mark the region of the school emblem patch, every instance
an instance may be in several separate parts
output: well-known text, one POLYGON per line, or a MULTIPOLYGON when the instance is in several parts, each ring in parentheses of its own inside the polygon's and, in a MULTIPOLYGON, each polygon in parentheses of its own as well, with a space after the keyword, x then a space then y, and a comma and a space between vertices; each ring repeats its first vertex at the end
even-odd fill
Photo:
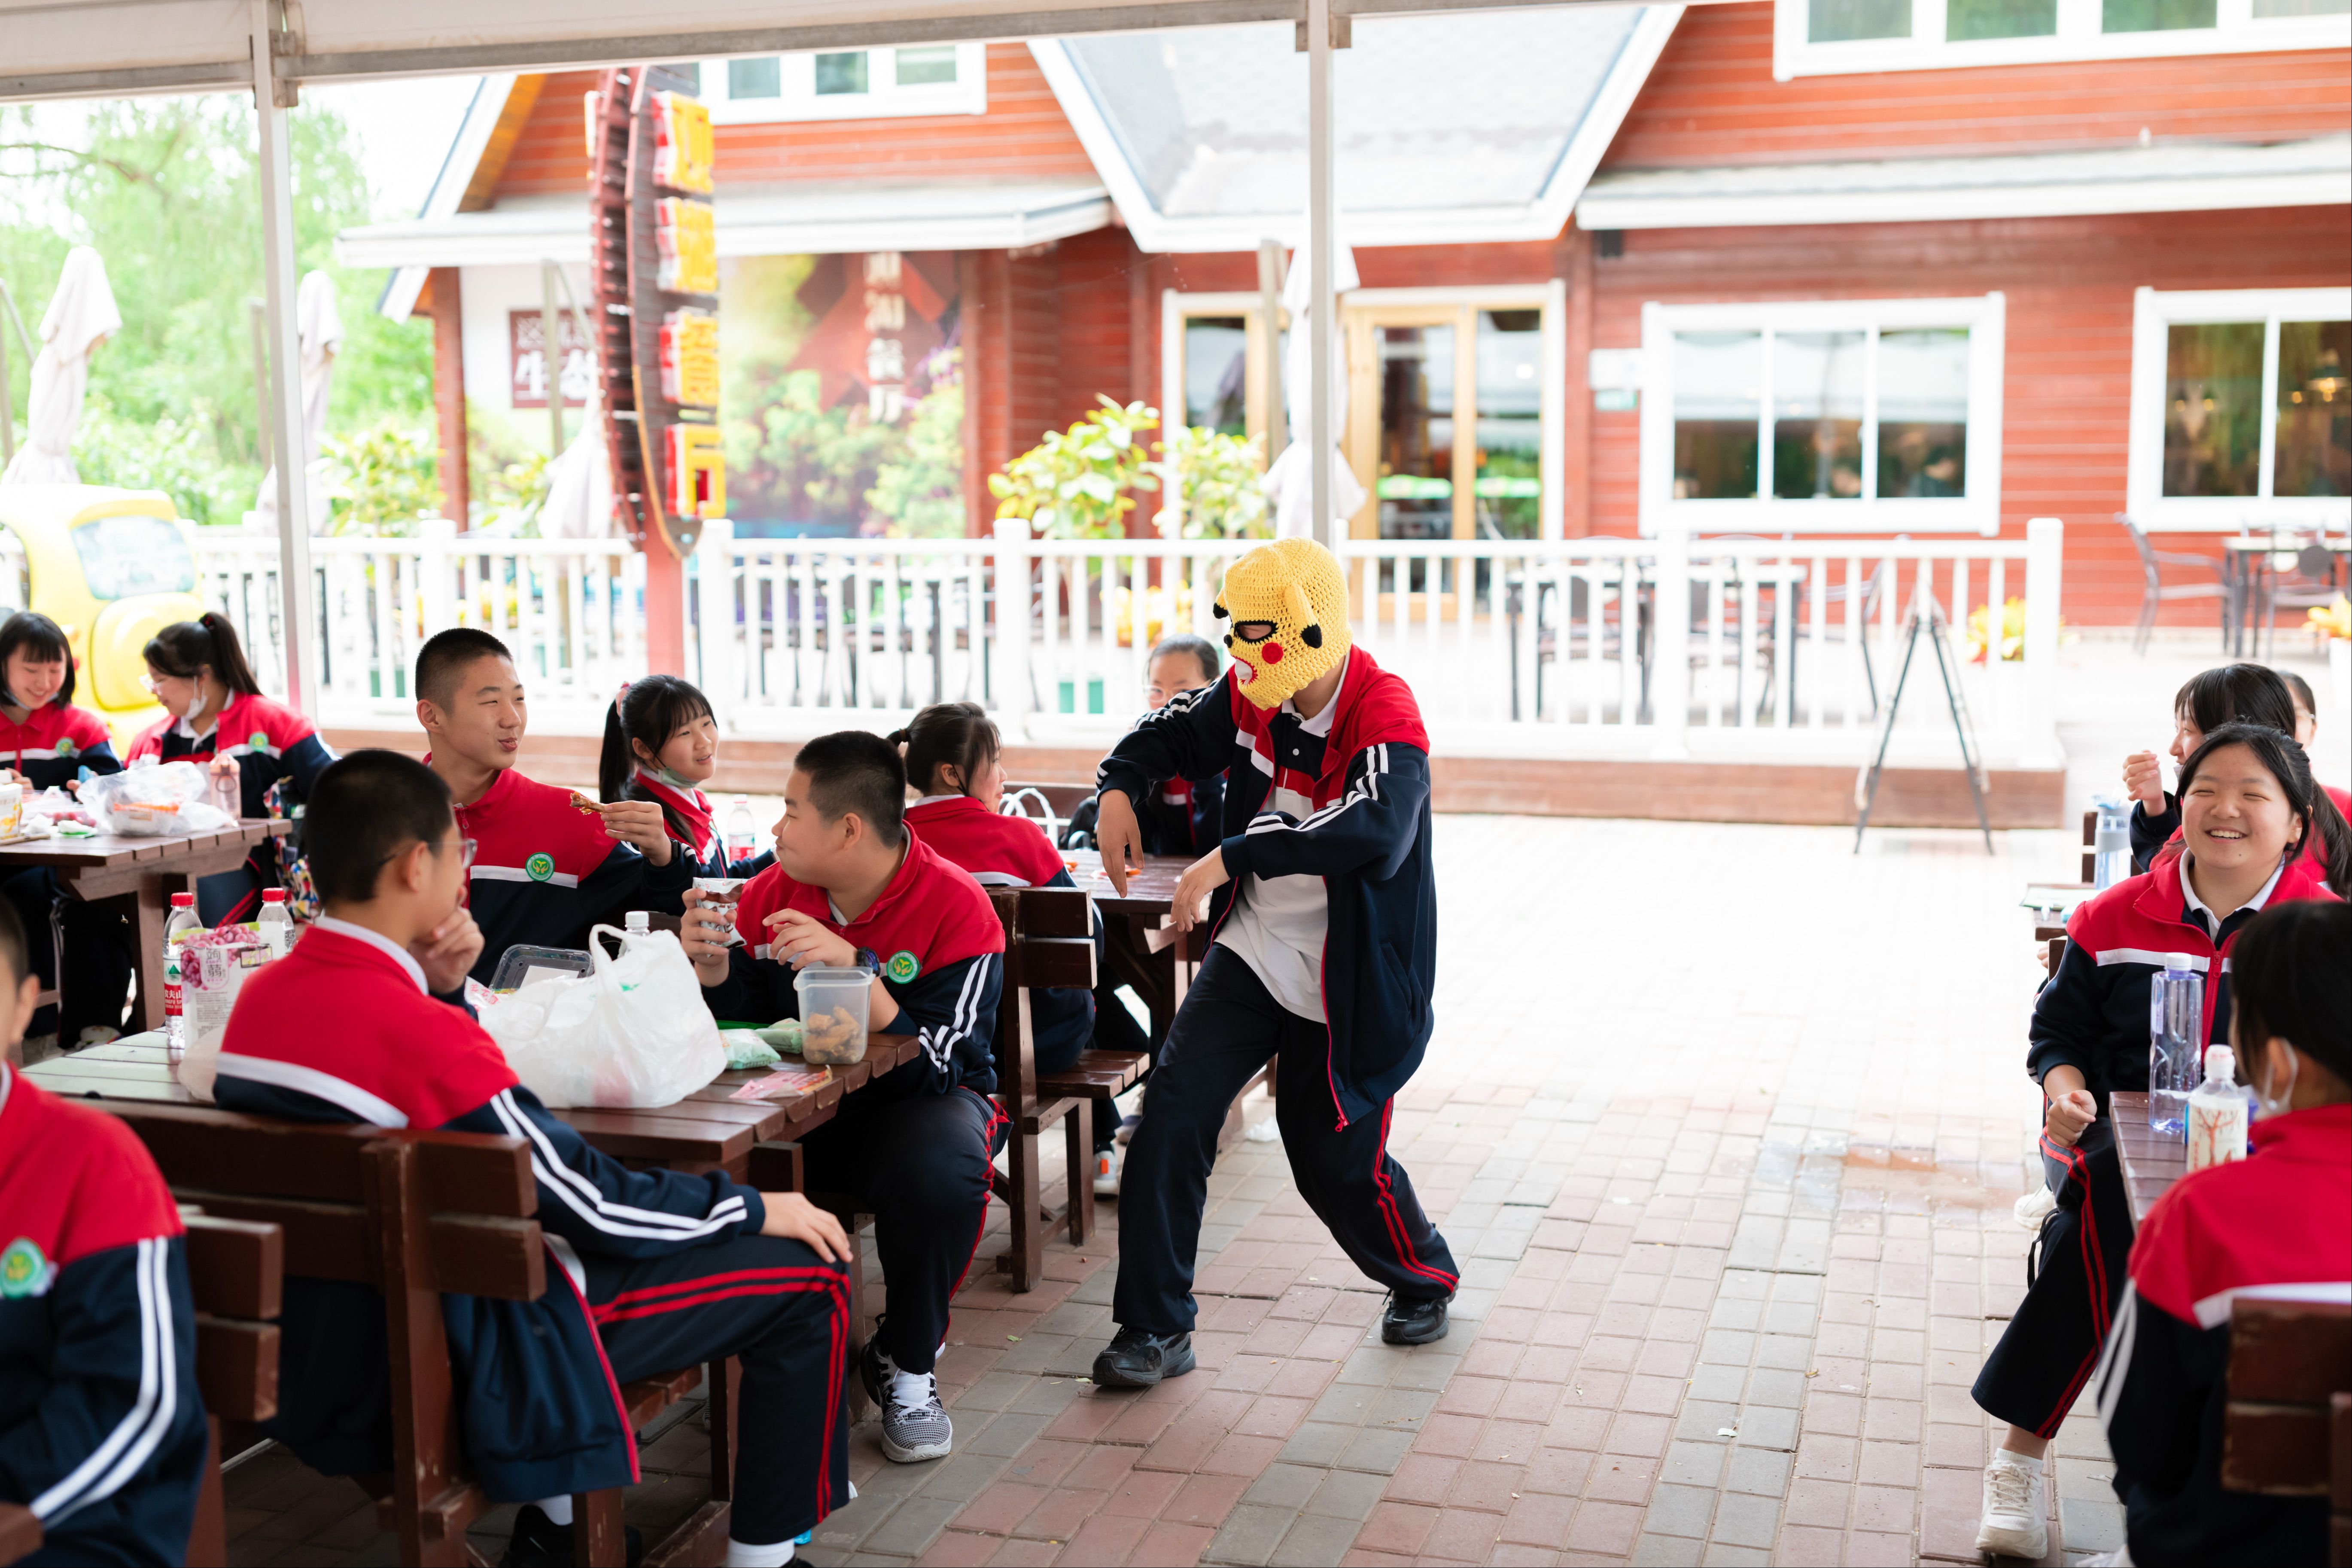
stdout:
POLYGON ((55 750, 57 756, 71 756, 77 754, 77 747, 71 739, 61 739, 57 744, 55 750))
POLYGON ((890 980, 902 984, 911 982, 920 973, 920 962, 911 951, 901 950, 891 956, 884 965, 884 973, 890 980))
POLYGON ((29 1238, 18 1237, 0 1252, 0 1299, 24 1299, 46 1294, 54 1272, 38 1246, 29 1238))
POLYGON ((247 743, 248 748, 255 751, 264 751, 268 749, 268 740, 266 731, 257 730, 249 736, 247 743))
POLYGON ((531 880, 538 882, 546 882, 554 875, 555 866, 551 856, 544 852, 532 854, 525 860, 523 868, 531 880))

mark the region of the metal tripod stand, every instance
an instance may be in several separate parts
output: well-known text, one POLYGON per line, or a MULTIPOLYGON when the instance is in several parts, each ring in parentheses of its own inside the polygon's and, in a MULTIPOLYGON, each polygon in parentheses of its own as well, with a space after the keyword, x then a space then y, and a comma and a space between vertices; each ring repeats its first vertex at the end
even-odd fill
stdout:
POLYGON ((1879 747, 1861 789, 1854 852, 1858 854, 1885 769, 1885 759, 1916 653, 1924 632, 1933 647, 1958 738, 1976 816, 1989 855, 1994 852, 1983 795, 1990 785, 1958 679, 1960 660, 1950 640, 1948 623, 1939 602, 1921 583, 1906 613, 1907 633, 1905 656, 1887 706, 1879 747))

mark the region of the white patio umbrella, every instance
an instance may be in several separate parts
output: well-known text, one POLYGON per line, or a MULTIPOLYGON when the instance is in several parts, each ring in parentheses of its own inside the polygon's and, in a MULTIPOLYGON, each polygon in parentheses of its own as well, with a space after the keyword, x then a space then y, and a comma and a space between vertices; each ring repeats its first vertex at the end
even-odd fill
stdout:
POLYGON ((614 532, 614 502, 610 469, 595 401, 593 395, 580 431, 546 469, 546 492, 537 517, 541 538, 602 539, 614 532))
MULTIPOLYGON (((1276 537, 1313 535, 1311 460, 1307 440, 1311 406, 1311 272, 1304 247, 1293 253, 1284 285, 1283 304, 1291 322, 1284 356, 1284 395, 1292 441, 1269 467, 1263 482, 1274 507, 1276 537)), ((1333 442, 1329 499, 1334 519, 1342 530, 1367 495, 1339 447, 1348 412, 1345 337, 1335 323, 1331 337, 1331 432, 1333 442)), ((1336 316, 1339 296, 1361 284, 1350 247, 1335 240, 1333 258, 1333 292, 1336 316)))
POLYGON ((105 338, 123 325, 99 253, 87 246, 71 248, 39 329, 42 342, 30 373, 28 419, 29 437, 0 477, 0 484, 79 483, 79 477, 71 457, 71 446, 87 384, 89 356, 105 338))
MULTIPOLYGON (((296 302, 300 384, 303 405, 301 470, 308 487, 310 526, 314 532, 321 530, 327 517, 326 499, 316 470, 324 432, 333 361, 344 334, 331 279, 323 271, 314 270, 301 278, 296 302)), ((257 530, 273 534, 278 531, 277 470, 274 463, 262 480, 250 522, 257 530)))

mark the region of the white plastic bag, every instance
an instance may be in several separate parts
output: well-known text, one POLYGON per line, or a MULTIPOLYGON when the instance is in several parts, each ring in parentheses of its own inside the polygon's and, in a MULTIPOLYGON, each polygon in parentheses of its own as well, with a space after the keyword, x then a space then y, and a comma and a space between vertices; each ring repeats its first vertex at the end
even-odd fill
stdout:
POLYGON ((80 785, 78 799, 101 830, 125 836, 217 832, 235 827, 237 820, 212 803, 210 783, 205 770, 189 762, 175 762, 96 777, 80 785))
POLYGON ((727 1053, 715 1021, 704 1005, 698 976, 673 932, 630 936, 619 959, 609 957, 595 935, 625 933, 602 924, 594 928, 590 944, 594 968, 591 975, 548 978, 523 986, 481 1013, 481 1024, 499 1045, 521 1081, 550 1107, 650 1108, 668 1105, 712 1081, 727 1067, 727 1053))

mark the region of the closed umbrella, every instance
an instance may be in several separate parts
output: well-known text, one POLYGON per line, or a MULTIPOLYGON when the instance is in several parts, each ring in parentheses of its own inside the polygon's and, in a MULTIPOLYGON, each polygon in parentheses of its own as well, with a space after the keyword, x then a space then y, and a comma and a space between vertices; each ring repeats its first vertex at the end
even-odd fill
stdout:
MULTIPOLYGON (((1292 441, 1269 467, 1263 482, 1273 502, 1276 537, 1308 537, 1314 533, 1309 432, 1311 402, 1311 270, 1303 248, 1294 253, 1284 284, 1283 304, 1291 321, 1284 357, 1284 394, 1292 441)), ((1360 507, 1367 494, 1339 448, 1339 435, 1345 427, 1349 402, 1344 336, 1335 321, 1331 336, 1331 432, 1333 443, 1329 500, 1334 521, 1341 526, 1360 507)), ((1360 284, 1350 247, 1334 243, 1333 286, 1335 318, 1339 297, 1360 284)))
MULTIPOLYGON (((310 523, 314 531, 325 522, 324 497, 315 469, 322 444, 333 361, 344 335, 331 279, 316 269, 303 277, 299 287, 296 304, 300 381, 303 405, 301 469, 308 484, 310 523)), ((277 476, 274 464, 261 481, 252 522, 257 529, 275 534, 278 530, 277 476)))
POLYGON ((102 341, 123 325, 99 253, 87 246, 71 248, 40 327, 41 344, 31 370, 28 411, 29 437, 0 477, 0 484, 73 484, 80 481, 71 456, 71 446, 86 391, 89 357, 102 341))

